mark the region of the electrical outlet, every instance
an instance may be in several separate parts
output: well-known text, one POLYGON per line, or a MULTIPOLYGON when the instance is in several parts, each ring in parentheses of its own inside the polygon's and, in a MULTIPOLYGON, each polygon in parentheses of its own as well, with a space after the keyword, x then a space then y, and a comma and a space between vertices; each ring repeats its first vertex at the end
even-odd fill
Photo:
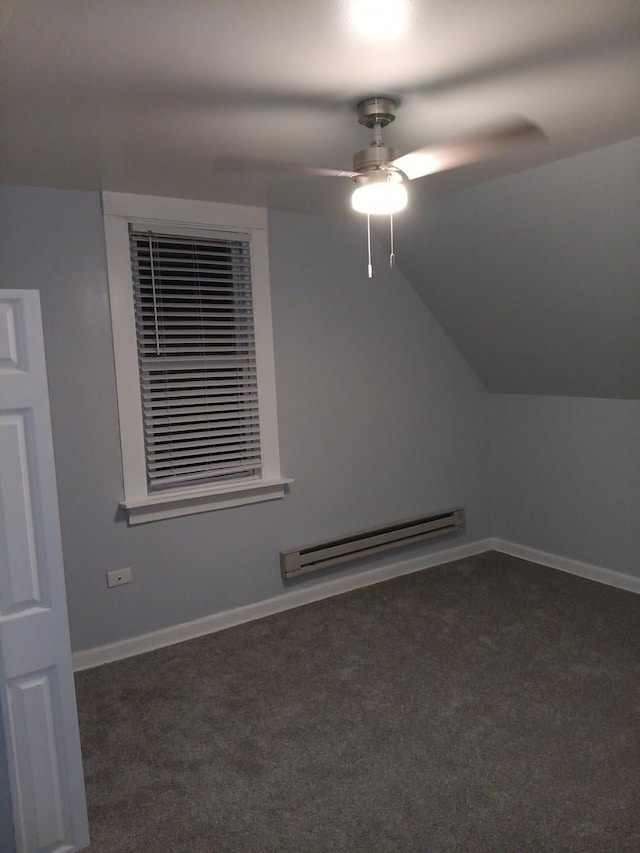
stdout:
POLYGON ((118 570, 114 570, 106 573, 107 581, 107 585, 109 588, 130 583, 132 580, 132 569, 129 567, 118 570))

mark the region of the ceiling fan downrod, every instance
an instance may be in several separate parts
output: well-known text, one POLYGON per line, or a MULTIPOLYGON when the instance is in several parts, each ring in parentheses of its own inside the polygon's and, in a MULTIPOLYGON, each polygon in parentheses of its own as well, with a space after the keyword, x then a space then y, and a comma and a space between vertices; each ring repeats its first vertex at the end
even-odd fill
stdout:
POLYGON ((358 120, 361 125, 373 130, 374 138, 367 148, 355 153, 353 159, 354 172, 363 172, 388 169, 392 160, 399 156, 399 151, 384 145, 382 138, 382 129, 395 120, 396 102, 389 98, 375 96, 367 98, 357 104, 358 120))

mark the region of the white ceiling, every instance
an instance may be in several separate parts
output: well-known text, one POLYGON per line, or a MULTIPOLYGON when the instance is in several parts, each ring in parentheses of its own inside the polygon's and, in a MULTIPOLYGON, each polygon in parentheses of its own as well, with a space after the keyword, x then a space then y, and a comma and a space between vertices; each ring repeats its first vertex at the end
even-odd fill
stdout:
POLYGON ((496 160, 412 182, 410 204, 397 228, 399 265, 491 391, 640 398, 640 354, 637 232, 640 227, 637 144, 623 142, 640 136, 640 0, 410 0, 410 26, 397 41, 373 42, 354 32, 349 3, 381 0, 5 0, 0 0, 0 182, 79 189, 100 189, 261 205, 295 211, 351 215, 349 179, 225 174, 215 167, 221 158, 238 155, 350 170, 353 152, 368 145, 370 132, 358 125, 353 107, 360 98, 383 93, 401 100, 397 119, 386 131, 385 141, 404 152, 488 127, 516 114, 538 124, 548 136, 548 145, 528 147, 496 160), (586 156, 528 172, 524 170, 584 152, 586 156))
MULTIPOLYGON (((640 135, 640 3, 636 0, 413 0, 409 28, 397 41, 375 42, 358 35, 351 24, 349 0, 86 0, 14 0, 1 7, 0 180, 9 183, 103 189, 260 204, 310 212, 345 212, 350 189, 346 179, 229 175, 216 172, 216 160, 227 155, 267 158, 349 169, 353 152, 369 143, 369 132, 357 124, 352 108, 359 97, 384 93, 401 97, 398 120, 388 130, 387 141, 405 151, 488 126, 516 113, 538 123, 549 137, 548 147, 536 147, 485 167, 472 167, 419 182, 434 191, 484 179, 640 135)), ((420 196, 420 187, 412 184, 412 197, 420 196)))

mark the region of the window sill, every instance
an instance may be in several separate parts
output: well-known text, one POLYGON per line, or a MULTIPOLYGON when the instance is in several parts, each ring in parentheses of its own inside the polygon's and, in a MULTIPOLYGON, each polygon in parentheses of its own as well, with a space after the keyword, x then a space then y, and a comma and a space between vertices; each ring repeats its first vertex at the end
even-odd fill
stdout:
POLYGON ((280 478, 263 482, 259 480, 212 489, 196 488, 175 490, 170 493, 147 495, 139 499, 124 500, 120 505, 126 512, 129 526, 139 524, 192 514, 234 507, 283 498, 286 486, 294 481, 287 478, 280 478))

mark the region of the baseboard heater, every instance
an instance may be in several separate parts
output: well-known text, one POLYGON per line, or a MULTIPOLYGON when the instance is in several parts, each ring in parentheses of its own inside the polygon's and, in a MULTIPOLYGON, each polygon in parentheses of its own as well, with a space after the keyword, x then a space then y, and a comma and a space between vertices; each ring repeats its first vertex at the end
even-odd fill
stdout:
POLYGON ((419 542, 433 537, 463 529, 465 525, 465 511, 461 508, 457 508, 386 525, 303 547, 280 552, 282 576, 286 579, 325 568, 343 562, 376 554, 385 550, 419 542))

